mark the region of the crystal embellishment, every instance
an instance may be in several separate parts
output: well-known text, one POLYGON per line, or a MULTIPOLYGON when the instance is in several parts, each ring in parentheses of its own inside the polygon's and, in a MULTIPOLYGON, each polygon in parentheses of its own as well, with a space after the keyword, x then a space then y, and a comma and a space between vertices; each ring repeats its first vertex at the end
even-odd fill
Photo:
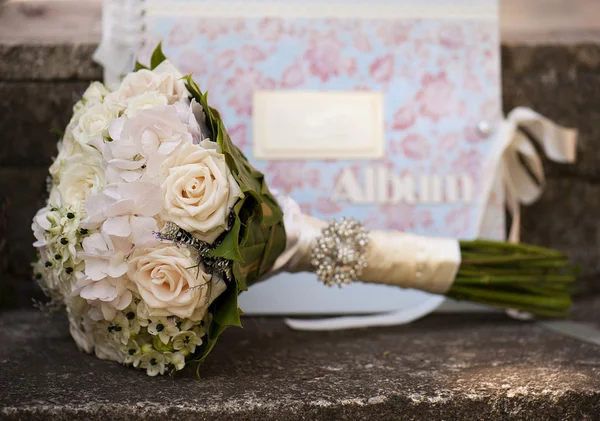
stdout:
POLYGON ((337 285, 341 287, 346 284, 359 280, 362 272, 367 267, 366 252, 370 239, 367 231, 361 223, 351 218, 342 218, 339 222, 335 218, 332 223, 323 229, 312 249, 311 262, 320 281, 329 286, 337 285))

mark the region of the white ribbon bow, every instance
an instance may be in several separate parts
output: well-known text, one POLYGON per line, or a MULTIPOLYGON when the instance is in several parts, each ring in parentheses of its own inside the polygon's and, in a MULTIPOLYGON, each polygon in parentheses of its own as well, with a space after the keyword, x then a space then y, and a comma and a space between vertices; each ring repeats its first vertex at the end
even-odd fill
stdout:
MULTIPOLYGON (((509 242, 518 242, 520 238, 520 204, 529 205, 536 201, 541 195, 545 186, 545 178, 542 161, 531 141, 519 128, 523 128, 538 141, 547 157, 554 162, 565 163, 575 162, 576 150, 577 131, 557 125, 529 108, 519 107, 509 113, 506 119, 502 124, 497 140, 497 148, 494 153, 501 159, 497 166, 496 176, 502 179, 505 190, 505 198, 508 210, 512 217, 512 222, 508 237, 509 242)), ((488 198, 491 187, 489 184, 487 196, 488 198)))
POLYGON ((119 83, 121 76, 132 71, 135 65, 135 57, 142 41, 142 35, 143 27, 142 16, 143 0, 103 0, 102 15, 102 39, 100 44, 93 55, 93 59, 104 67, 104 84, 111 85, 119 83))

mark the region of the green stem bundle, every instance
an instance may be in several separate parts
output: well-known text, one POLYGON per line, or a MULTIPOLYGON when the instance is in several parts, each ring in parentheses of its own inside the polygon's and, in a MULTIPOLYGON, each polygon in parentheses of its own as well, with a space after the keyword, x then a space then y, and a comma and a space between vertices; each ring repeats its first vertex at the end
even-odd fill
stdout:
POLYGON ((571 304, 572 286, 580 270, 569 263, 568 256, 555 250, 532 245, 480 240, 460 241, 462 261, 454 284, 446 295, 454 299, 463 300, 504 308, 510 308, 530 313, 540 317, 563 317, 567 315, 571 304))

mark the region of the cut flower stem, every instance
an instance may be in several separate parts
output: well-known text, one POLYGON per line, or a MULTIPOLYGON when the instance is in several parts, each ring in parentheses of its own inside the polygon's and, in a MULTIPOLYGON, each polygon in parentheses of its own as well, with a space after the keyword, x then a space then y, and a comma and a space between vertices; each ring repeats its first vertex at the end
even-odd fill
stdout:
POLYGON ((564 317, 568 312, 572 302, 571 298, 572 286, 579 272, 578 268, 570 264, 567 255, 555 250, 527 244, 516 244, 484 240, 460 241, 462 261, 454 283, 446 295, 455 299, 469 301, 502 308, 510 308, 530 313, 540 317, 564 317))

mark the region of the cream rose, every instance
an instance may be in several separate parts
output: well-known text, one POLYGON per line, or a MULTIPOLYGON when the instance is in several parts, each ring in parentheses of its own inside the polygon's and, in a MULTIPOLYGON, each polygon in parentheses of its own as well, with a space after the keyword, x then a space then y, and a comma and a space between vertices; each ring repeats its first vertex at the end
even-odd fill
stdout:
POLYGON ((177 102, 188 97, 189 93, 186 88, 182 76, 168 60, 166 60, 153 70, 142 69, 136 72, 130 73, 124 78, 119 88, 108 96, 105 101, 109 102, 124 103, 129 99, 147 92, 155 91, 166 96, 170 104, 177 102))
POLYGON ((205 272, 205 268, 202 263, 198 263, 194 252, 187 248, 164 244, 157 247, 138 250, 134 252, 128 264, 128 276, 148 309, 148 315, 161 317, 176 316, 183 319, 201 320, 205 315, 208 307, 226 288, 225 282, 205 272))
POLYGON ((161 164, 161 186, 165 199, 164 203, 165 209, 163 217, 189 232, 202 241, 213 243, 218 236, 227 229, 228 218, 232 207, 243 195, 237 183, 226 164, 224 155, 215 150, 216 146, 214 142, 203 141, 201 145, 183 144, 167 159, 161 164))
POLYGON ((49 170, 51 175, 52 175, 57 183, 64 168, 64 164, 68 158, 76 154, 80 153, 86 156, 100 156, 97 148, 91 145, 81 144, 75 141, 72 131, 72 127, 77 123, 68 126, 62 139, 58 143, 58 154, 55 159, 49 170))
POLYGON ((169 105, 168 104, 169 101, 166 95, 155 91, 149 91, 128 99, 126 108, 124 113, 126 117, 130 118, 135 116, 141 111, 152 108, 169 105))
POLYGON ((62 205, 80 206, 84 204, 89 195, 99 192, 106 184, 105 170, 102 165, 102 160, 100 155, 96 156, 86 156, 80 152, 65 159, 64 166, 64 172, 61 174, 58 188, 61 198, 62 205))
POLYGON ((76 103, 73 109, 75 113, 76 113, 84 108, 88 108, 94 105, 102 102, 106 96, 110 94, 110 92, 105 85, 99 82, 92 82, 83 94, 81 100, 76 103))
POLYGON ((83 145, 87 145, 89 143, 90 139, 96 136, 101 136, 107 132, 110 123, 115 119, 119 117, 120 109, 113 105, 101 104, 97 104, 86 110, 79 118, 78 122, 73 128, 72 134, 76 142, 83 145))

